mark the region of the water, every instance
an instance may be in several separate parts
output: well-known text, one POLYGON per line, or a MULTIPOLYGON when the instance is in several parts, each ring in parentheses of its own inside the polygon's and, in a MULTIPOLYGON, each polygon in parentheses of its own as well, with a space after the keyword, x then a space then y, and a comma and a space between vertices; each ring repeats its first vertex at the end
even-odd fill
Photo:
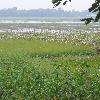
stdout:
POLYGON ((82 23, 80 20, 81 18, 76 17, 78 18, 74 17, 72 18, 70 17, 71 18, 67 17, 59 17, 61 18, 57 17, 50 17, 52 18, 48 17, 36 17, 38 18, 32 17, 0 17, 0 23, 82 23))
POLYGON ((85 22, 76 21, 78 22, 70 21, 41 21, 29 20, 0 20, 0 23, 83 23, 85 22))
POLYGON ((20 32, 31 32, 38 33, 36 32, 43 33, 43 32, 46 33, 44 32, 49 33, 65 33, 70 34, 79 32, 78 33, 82 32, 85 33, 93 32, 96 33, 100 32, 100 28, 99 30, 98 28, 100 25, 99 23, 91 24, 89 24, 88 30, 87 27, 84 23, 85 22, 82 22, 79 20, 83 18, 77 17, 59 17, 61 18, 57 17, 35 17, 37 18, 33 17, 0 17, 0 33, 7 32, 19 33, 20 32))

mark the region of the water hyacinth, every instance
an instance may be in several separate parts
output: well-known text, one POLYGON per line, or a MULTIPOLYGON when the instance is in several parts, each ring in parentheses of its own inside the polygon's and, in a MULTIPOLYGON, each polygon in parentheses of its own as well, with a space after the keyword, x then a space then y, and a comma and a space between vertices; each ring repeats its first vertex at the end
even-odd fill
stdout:
POLYGON ((98 27, 94 26, 89 26, 87 29, 83 24, 83 26, 63 24, 54 24, 51 23, 47 24, 16 24, 12 25, 5 24, 4 27, 8 27, 6 25, 10 27, 5 30, 7 32, 0 32, 0 87, 0 100, 99 100, 100 98, 100 57, 97 53, 95 48, 94 45, 99 46, 100 45, 99 38, 100 40, 100 35, 94 32, 94 31, 98 27))

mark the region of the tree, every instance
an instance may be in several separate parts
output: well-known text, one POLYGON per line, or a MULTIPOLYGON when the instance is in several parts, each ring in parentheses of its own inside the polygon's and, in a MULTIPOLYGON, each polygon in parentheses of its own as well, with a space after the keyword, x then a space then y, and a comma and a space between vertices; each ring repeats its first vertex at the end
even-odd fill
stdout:
MULTIPOLYGON (((85 21, 85 23, 86 25, 90 23, 91 22, 98 22, 100 18, 100 0, 95 0, 94 2, 88 10, 90 11, 88 12, 96 13, 96 15, 94 19, 93 17, 81 19, 81 21, 85 21)), ((64 6, 67 2, 71 2, 73 0, 63 0, 65 1, 61 0, 52 0, 52 2, 54 5, 54 7, 59 6, 62 2, 63 4, 64 6)))

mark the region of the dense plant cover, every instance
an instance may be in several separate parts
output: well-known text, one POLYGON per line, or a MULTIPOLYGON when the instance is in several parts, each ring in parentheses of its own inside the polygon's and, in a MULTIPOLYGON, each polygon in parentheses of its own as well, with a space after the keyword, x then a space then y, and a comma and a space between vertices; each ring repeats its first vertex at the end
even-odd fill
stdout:
MULTIPOLYGON (((3 38, 0 42, 0 100, 99 100, 100 96, 100 56, 98 55, 97 55, 96 51, 92 45, 90 44, 85 45, 80 43, 89 35, 89 34, 74 34, 71 36, 69 35, 66 40, 66 41, 70 41, 66 44, 65 41, 51 41, 51 43, 48 39, 43 40, 28 39, 27 37, 22 39, 22 38, 16 39, 18 38, 7 39, 3 38), (74 43, 71 43, 72 39, 74 43)), ((100 38, 100 35, 92 34, 92 37, 88 36, 90 39, 93 37, 97 39, 97 37, 100 38)), ((86 42, 88 43, 88 39, 86 42)))

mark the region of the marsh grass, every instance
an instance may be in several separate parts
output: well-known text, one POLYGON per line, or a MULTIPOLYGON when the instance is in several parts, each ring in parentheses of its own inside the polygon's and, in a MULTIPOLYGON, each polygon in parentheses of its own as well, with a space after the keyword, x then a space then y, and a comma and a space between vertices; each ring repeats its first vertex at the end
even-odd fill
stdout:
POLYGON ((92 46, 79 44, 80 45, 75 45, 70 43, 58 42, 54 42, 32 39, 34 40, 16 39, 10 39, 6 40, 0 40, 0 92, 0 96, 1 100, 55 100, 55 98, 61 100, 99 100, 100 98, 100 56, 96 55, 96 51, 95 50, 92 46))

